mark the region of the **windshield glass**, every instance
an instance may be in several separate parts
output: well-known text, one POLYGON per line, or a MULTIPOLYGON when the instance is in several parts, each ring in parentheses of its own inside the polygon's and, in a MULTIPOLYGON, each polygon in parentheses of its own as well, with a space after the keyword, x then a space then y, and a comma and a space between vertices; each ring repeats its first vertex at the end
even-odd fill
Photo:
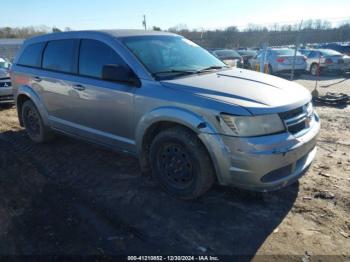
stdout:
MULTIPOLYGON (((275 50, 272 50, 272 51, 277 53, 279 55, 285 55, 294 56, 294 54, 295 50, 291 49, 279 49, 275 50)), ((298 55, 302 55, 297 51, 296 55, 297 54, 298 55)))
POLYGON ((143 36, 141 37, 128 37, 123 40, 124 44, 128 47, 146 68, 154 75, 161 72, 192 71, 197 71, 212 67, 225 67, 225 65, 217 58, 196 44, 182 37, 176 36, 143 36))
POLYGON ((238 53, 243 56, 254 56, 258 53, 256 51, 252 50, 239 50, 238 53))
POLYGON ((328 49, 323 49, 319 51, 324 55, 328 56, 337 55, 342 55, 342 54, 334 50, 328 49))
POLYGON ((232 50, 217 50, 219 51, 214 51, 215 55, 217 55, 219 57, 240 57, 240 56, 236 51, 232 50))

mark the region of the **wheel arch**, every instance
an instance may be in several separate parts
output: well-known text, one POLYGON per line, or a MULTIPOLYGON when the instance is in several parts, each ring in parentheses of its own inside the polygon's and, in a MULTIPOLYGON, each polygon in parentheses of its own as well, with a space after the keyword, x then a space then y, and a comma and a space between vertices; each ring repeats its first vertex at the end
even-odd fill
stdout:
POLYGON ((25 101, 30 100, 32 101, 38 110, 40 114, 45 125, 48 125, 48 113, 42 101, 35 91, 30 87, 28 86, 21 86, 18 90, 16 96, 16 100, 15 100, 19 121, 21 126, 23 126, 22 111, 22 107, 25 101))
POLYGON ((213 166, 216 170, 216 166, 211 153, 208 149, 208 144, 204 137, 200 135, 201 133, 212 134, 216 133, 213 127, 205 121, 203 117, 187 110, 171 107, 162 107, 164 108, 159 108, 152 111, 143 116, 136 129, 136 141, 137 149, 142 170, 146 172, 150 171, 149 158, 149 150, 151 143, 155 136, 165 129, 177 126, 181 126, 191 131, 196 134, 211 158, 213 166))

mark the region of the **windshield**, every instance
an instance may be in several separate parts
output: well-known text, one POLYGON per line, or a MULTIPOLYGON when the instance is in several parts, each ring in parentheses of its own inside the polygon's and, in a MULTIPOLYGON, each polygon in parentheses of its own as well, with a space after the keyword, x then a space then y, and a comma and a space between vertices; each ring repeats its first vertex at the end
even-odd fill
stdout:
POLYGON ((207 51, 191 41, 179 36, 144 36, 140 37, 129 37, 124 39, 123 42, 134 54, 147 69, 154 75, 159 73, 166 72, 192 71, 194 72, 213 67, 225 67, 225 65, 218 59, 207 51))
POLYGON ((257 52, 253 50, 249 51, 251 50, 239 50, 238 53, 243 56, 254 56, 258 53, 257 52))
POLYGON ((329 56, 338 55, 342 55, 342 54, 334 50, 328 49, 321 49, 320 51, 322 54, 323 55, 329 56))
MULTIPOLYGON (((272 51, 277 53, 277 55, 283 55, 294 56, 295 50, 291 49, 278 49, 276 50, 272 50, 272 51)), ((297 54, 298 55, 302 55, 297 51, 296 55, 297 54)))
POLYGON ((219 57, 240 57, 240 56, 236 51, 232 50, 216 50, 218 51, 214 51, 214 54, 218 56, 219 57))

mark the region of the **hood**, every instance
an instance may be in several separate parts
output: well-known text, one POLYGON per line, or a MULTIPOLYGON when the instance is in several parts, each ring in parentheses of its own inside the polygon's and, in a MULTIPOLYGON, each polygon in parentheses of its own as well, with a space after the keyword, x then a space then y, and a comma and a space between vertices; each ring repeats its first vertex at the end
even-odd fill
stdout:
POLYGON ((163 86, 183 92, 187 92, 193 95, 234 105, 244 107, 253 114, 264 114, 287 111, 305 104, 311 100, 311 95, 309 91, 299 84, 278 77, 243 69, 231 69, 218 72, 192 76, 170 80, 166 80, 161 82, 163 86))

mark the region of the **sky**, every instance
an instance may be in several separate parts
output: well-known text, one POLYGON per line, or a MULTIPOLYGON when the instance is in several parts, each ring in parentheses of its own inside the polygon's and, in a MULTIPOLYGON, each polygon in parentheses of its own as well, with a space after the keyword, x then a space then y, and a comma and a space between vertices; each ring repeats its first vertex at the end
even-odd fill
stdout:
POLYGON ((250 23, 268 26, 275 22, 283 24, 296 22, 308 19, 327 19, 335 24, 341 21, 350 20, 350 0, 296 0, 292 1, 284 0, 219 0, 215 1, 211 0, 126 0, 50 0, 1 0, 0 7, 0 27, 42 26, 57 27, 61 29, 68 27, 76 30, 91 29, 107 29, 124 28, 135 29, 142 28, 142 16, 146 15, 148 27, 156 26, 166 29, 183 23, 190 29, 221 29, 234 25, 241 29, 250 23))

